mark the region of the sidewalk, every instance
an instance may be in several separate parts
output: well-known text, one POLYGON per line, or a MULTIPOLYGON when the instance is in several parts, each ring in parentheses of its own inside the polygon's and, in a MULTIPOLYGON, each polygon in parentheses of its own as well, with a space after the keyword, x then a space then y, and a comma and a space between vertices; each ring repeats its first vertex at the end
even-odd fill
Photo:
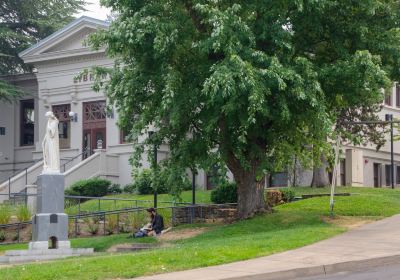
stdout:
POLYGON ((298 277, 316 275, 320 275, 370 266, 382 265, 392 263, 400 263, 400 215, 396 215, 361 227, 350 231, 333 238, 294 250, 255 259, 216 266, 157 275, 146 277, 135 278, 135 280, 210 280, 235 279, 294 279, 298 277))

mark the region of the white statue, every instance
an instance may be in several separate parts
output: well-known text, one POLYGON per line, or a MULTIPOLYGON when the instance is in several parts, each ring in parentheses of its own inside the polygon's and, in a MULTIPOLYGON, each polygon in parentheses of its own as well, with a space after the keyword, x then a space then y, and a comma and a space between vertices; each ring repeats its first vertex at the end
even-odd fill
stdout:
POLYGON ((45 136, 42 143, 43 155, 44 165, 43 169, 43 173, 60 173, 60 163, 59 140, 59 135, 58 126, 59 122, 53 113, 54 112, 49 111, 45 115, 48 119, 45 136))

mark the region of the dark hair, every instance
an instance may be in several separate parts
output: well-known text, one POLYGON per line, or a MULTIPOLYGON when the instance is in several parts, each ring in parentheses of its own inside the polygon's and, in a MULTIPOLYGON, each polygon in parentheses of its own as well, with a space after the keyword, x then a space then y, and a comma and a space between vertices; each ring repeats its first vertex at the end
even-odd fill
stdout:
POLYGON ((155 208, 151 207, 152 208, 148 208, 147 211, 147 212, 152 213, 152 212, 156 212, 155 208))

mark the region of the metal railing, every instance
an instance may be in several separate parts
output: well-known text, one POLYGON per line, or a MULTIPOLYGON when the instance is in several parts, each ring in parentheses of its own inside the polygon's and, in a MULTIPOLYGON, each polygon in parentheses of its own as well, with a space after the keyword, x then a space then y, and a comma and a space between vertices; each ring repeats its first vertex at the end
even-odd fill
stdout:
POLYGON ((84 155, 88 155, 88 151, 89 150, 85 149, 82 151, 83 152, 79 154, 70 159, 62 165, 62 169, 65 174, 66 171, 66 165, 72 162, 78 158, 84 155))
MULTIPOLYGON (((147 208, 152 206, 153 200, 142 200, 125 198, 103 197, 76 196, 69 195, 65 195, 65 210, 72 207, 77 206, 77 214, 79 215, 82 213, 81 208, 81 204, 89 200, 93 201, 97 201, 97 210, 89 213, 93 213, 111 210, 107 209, 102 209, 103 204, 100 202, 105 201, 112 201, 114 210, 118 210, 117 206, 118 202, 124 202, 124 207, 119 209, 128 209, 147 208)), ((174 206, 181 205, 188 205, 192 204, 188 202, 166 201, 158 201, 162 205, 170 205, 174 206)), ((87 213, 87 211, 84 212, 87 213)))
MULTIPOLYGON (((69 236, 75 238, 82 234, 82 228, 87 227, 90 219, 95 220, 98 226, 99 231, 95 234, 86 233, 85 237, 104 235, 115 233, 121 233, 134 232, 147 222, 147 213, 146 208, 133 208, 87 213, 82 213, 75 215, 69 215, 69 236), (130 225, 124 228, 127 225, 129 217, 132 213, 136 220, 134 225, 130 225), (114 227, 110 228, 111 222, 115 223, 114 227)), ((237 203, 230 203, 228 204, 190 204, 183 206, 175 206, 161 207, 157 208, 157 212, 161 214, 164 218, 166 227, 181 224, 188 224, 200 222, 204 222, 210 219, 222 219, 230 221, 233 218, 232 213, 232 209, 236 209, 237 203)), ((12 242, 1 242, 0 246, 13 243, 26 242, 30 240, 30 235, 28 239, 21 238, 20 232, 27 232, 28 228, 32 223, 31 221, 23 222, 0 225, 0 236, 8 230, 8 234, 10 234, 10 229, 15 229, 15 234, 12 239, 12 242)))
POLYGON ((11 196, 11 179, 17 176, 23 172, 25 173, 25 185, 28 185, 28 169, 32 167, 38 163, 39 162, 43 160, 43 158, 40 159, 35 161, 31 164, 26 167, 25 167, 13 172, 7 179, 0 183, 0 185, 1 185, 8 181, 8 194, 0 194, 1 195, 7 195, 9 198, 10 200, 11 196))

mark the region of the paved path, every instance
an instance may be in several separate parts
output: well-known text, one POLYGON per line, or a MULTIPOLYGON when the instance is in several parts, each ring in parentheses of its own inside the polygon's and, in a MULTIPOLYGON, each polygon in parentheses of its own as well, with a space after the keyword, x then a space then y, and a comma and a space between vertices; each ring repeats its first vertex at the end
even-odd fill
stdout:
MULTIPOLYGON (((135 280, 211 280, 234 279, 275 279, 278 275, 293 279, 301 276, 314 275, 336 272, 340 266, 340 271, 350 270, 359 264, 368 265, 368 259, 374 259, 379 258, 388 257, 388 259, 398 256, 396 260, 400 262, 400 215, 396 215, 352 230, 336 237, 294 250, 255 259, 216 266, 184 271, 145 277, 135 278, 135 280), (341 265, 334 265, 339 263, 343 263, 341 265)), ((376 264, 378 260, 371 260, 371 265, 376 264)))
POLYGON ((348 272, 344 272, 338 273, 331 275, 321 276, 317 276, 297 279, 299 280, 378 280, 382 279, 387 280, 398 280, 400 273, 400 265, 390 265, 388 266, 383 266, 365 270, 364 271, 348 272))

